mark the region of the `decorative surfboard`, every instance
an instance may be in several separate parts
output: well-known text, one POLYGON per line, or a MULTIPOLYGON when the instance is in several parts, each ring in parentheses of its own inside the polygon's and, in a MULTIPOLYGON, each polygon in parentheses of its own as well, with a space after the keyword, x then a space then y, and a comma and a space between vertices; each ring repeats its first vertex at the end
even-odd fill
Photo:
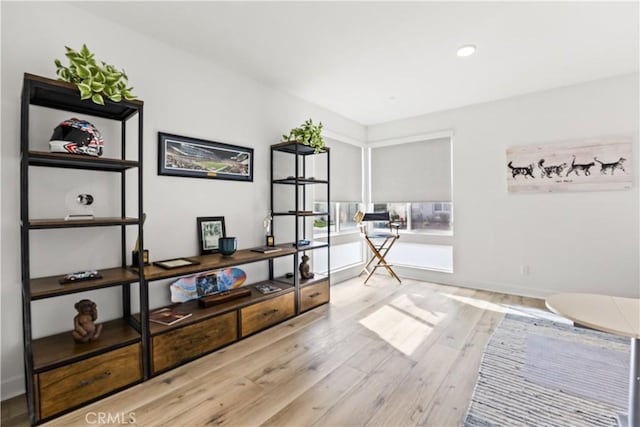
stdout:
POLYGON ((240 287, 246 280, 246 273, 241 269, 233 267, 224 269, 211 271, 190 276, 186 276, 179 279, 170 285, 171 299, 172 302, 184 302, 231 289, 240 287))

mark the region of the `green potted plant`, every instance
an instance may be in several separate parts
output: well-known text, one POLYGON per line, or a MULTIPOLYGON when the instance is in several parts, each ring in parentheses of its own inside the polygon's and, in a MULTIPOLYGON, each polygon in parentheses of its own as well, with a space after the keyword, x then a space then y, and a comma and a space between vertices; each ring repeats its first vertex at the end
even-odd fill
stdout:
POLYGON ((291 129, 289 135, 282 135, 282 142, 288 142, 295 141, 314 148, 316 154, 323 151, 325 144, 321 134, 323 125, 320 121, 318 125, 313 125, 312 119, 308 119, 303 124, 298 127, 291 129))
POLYGON ((69 59, 70 65, 65 67, 58 58, 54 61, 59 79, 76 85, 80 91, 81 99, 90 99, 97 104, 104 105, 104 96, 115 102, 119 102, 123 99, 130 100, 137 98, 131 92, 133 88, 128 86, 128 78, 123 69, 121 72, 112 65, 97 60, 84 43, 79 53, 70 47, 65 46, 66 50, 65 56, 69 59))

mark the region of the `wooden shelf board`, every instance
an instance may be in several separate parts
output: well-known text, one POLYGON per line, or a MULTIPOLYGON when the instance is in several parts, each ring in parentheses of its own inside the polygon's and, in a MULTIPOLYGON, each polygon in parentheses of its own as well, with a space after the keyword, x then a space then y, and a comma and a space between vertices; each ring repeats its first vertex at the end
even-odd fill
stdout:
POLYGON ((96 217, 98 218, 83 220, 65 220, 64 218, 48 219, 33 219, 29 221, 28 227, 31 229, 42 229, 63 228, 86 227, 106 226, 127 225, 135 225, 139 222, 137 218, 104 217, 103 217, 96 217))
POLYGON ((295 248, 297 247, 298 252, 301 252, 309 250, 313 250, 315 249, 328 247, 328 244, 326 242, 316 241, 310 241, 309 245, 300 246, 296 246, 293 242, 283 244, 278 246, 290 247, 295 248))
POLYGON ((67 168, 104 171, 120 172, 131 168, 135 168, 139 166, 139 161, 125 160, 110 158, 94 157, 80 154, 54 153, 39 151, 29 151, 28 156, 28 161, 31 166, 41 166, 67 168))
POLYGON ((283 250, 277 252, 265 253, 254 252, 249 249, 238 250, 231 256, 224 256, 220 254, 215 254, 185 257, 199 262, 199 264, 173 269, 166 269, 153 265, 148 266, 144 268, 144 276, 146 280, 157 280, 193 274, 205 271, 220 269, 230 267, 271 259, 293 254, 296 252, 295 247, 284 245, 276 245, 283 250))
MULTIPOLYGON (((275 144, 271 145, 272 150, 301 155, 309 155, 316 154, 315 149, 309 146, 303 144, 296 141, 289 142, 282 142, 275 144)), ((329 147, 325 147, 321 153, 329 151, 329 147)))
MULTIPOLYGON (((37 339, 32 342, 32 348, 35 372, 64 363, 68 363, 77 359, 85 358, 92 354, 139 341, 140 335, 122 318, 101 323, 99 317, 97 323, 103 324, 103 329, 100 337, 97 341, 79 344, 74 341, 70 331, 37 339)), ((69 307, 68 312, 64 315, 69 317, 69 324, 73 324, 74 311, 73 307, 69 307)))
POLYGON ((296 212, 273 212, 272 215, 275 216, 291 216, 304 217, 321 216, 325 216, 329 214, 328 212, 312 212, 298 211, 296 212))
POLYGON ((99 269, 98 271, 102 278, 90 280, 60 284, 59 280, 63 275, 35 278, 30 280, 31 299, 34 300, 96 289, 122 285, 122 284, 138 282, 139 278, 136 273, 126 268, 109 268, 107 269, 99 269))
MULTIPOLYGON (((322 281, 326 281, 328 278, 328 276, 318 273, 314 273, 314 277, 311 279, 299 279, 299 286, 302 287, 314 284, 322 281)), ((282 276, 274 279, 274 281, 284 283, 293 286, 294 277, 288 277, 282 276)))
POLYGON ((275 184, 298 185, 303 185, 324 184, 328 184, 328 180, 306 179, 302 179, 300 178, 296 180, 295 178, 285 178, 283 179, 279 179, 273 180, 274 185, 275 184))
MULTIPOLYGON (((164 325, 153 322, 149 322, 151 335, 155 335, 198 322, 204 319, 219 315, 249 305, 291 292, 294 290, 293 286, 287 283, 269 280, 244 286, 251 289, 251 295, 226 302, 205 308, 200 307, 197 300, 193 300, 179 304, 175 304, 168 306, 181 313, 192 313, 192 316, 172 325, 164 325), (269 294, 263 294, 255 289, 255 285, 262 283, 270 283, 282 288, 282 291, 269 294)), ((139 313, 134 315, 134 318, 139 319, 139 313)), ((162 308, 158 307, 152 311, 162 308)))
POLYGON ((25 83, 28 83, 30 88, 29 99, 29 104, 73 112, 81 114, 117 120, 125 120, 136 114, 143 106, 143 101, 137 100, 114 102, 105 97, 103 106, 93 103, 90 99, 84 100, 80 100, 80 92, 74 84, 25 73, 24 78, 25 83))

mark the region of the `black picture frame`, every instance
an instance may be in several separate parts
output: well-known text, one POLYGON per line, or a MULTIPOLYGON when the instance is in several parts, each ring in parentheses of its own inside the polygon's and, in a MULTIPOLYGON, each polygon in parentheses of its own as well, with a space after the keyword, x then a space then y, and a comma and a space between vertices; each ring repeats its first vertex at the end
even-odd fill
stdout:
POLYGON ((210 254, 219 252, 218 241, 219 237, 227 237, 226 235, 225 220, 223 216, 216 216, 212 217, 197 217, 197 225, 198 239, 200 250, 200 255, 210 254))
POLYGON ((253 174, 254 152, 253 148, 244 147, 223 143, 165 133, 158 131, 158 175, 163 175, 241 181, 253 182, 253 174))

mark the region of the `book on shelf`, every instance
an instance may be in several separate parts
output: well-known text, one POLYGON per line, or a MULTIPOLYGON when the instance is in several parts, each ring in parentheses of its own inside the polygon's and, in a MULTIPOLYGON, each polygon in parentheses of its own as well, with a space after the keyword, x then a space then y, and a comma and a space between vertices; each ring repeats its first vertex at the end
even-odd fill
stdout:
POLYGON ((180 313, 170 308, 166 307, 161 309, 156 310, 149 313, 149 321, 165 325, 172 325, 193 315, 190 313, 180 313))
POLYGON ((266 284, 259 284, 255 285, 255 289, 262 293, 263 294, 268 294, 280 291, 283 289, 279 287, 269 283, 264 283, 266 284))
POLYGON ((259 247, 251 249, 251 251, 256 252, 268 254, 266 253, 273 253, 277 252, 282 251, 282 248, 278 247, 264 246, 263 247, 259 247))

